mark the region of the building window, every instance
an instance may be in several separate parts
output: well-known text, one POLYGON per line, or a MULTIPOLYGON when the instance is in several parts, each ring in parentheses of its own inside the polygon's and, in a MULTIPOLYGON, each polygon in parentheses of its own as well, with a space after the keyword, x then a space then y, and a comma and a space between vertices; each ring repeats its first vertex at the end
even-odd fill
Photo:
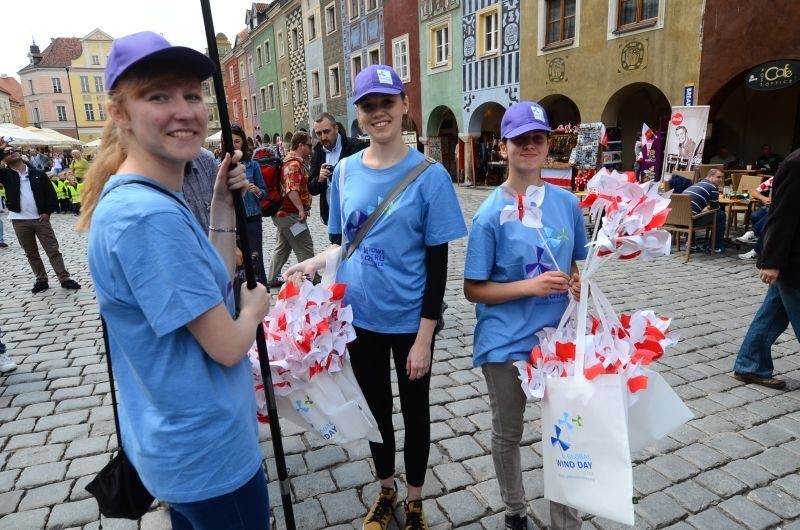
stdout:
POLYGON ((248 117, 248 101, 245 97, 242 102, 243 102, 243 117, 246 118, 248 117))
POLYGON ((291 45, 290 51, 295 51, 299 50, 299 42, 298 29, 296 28, 292 28, 291 31, 291 38, 290 47, 291 45))
POLYGON ((380 48, 375 48, 368 51, 368 57, 369 65, 376 65, 381 64, 380 59, 380 48))
POLYGON ((257 68, 260 69, 263 67, 263 59, 262 50, 261 46, 256 48, 257 68))
POLYGON ((258 107, 258 103, 256 94, 251 95, 252 101, 252 107, 253 117, 257 117, 259 111, 258 107))
POLYGON ((41 120, 40 111, 38 107, 34 106, 33 109, 35 124, 40 124, 41 120))
POLYGON ((315 15, 311 14, 307 19, 307 41, 310 42, 317 38, 316 18, 315 15))
POLYGON ((89 103, 91 104, 84 104, 85 110, 86 120, 89 121, 94 121, 95 119, 93 104, 89 103))
POLYGON ((95 54, 93 54, 92 57, 92 65, 99 65, 100 63, 99 59, 99 55, 95 54))
POLYGON ((80 76, 81 88, 82 93, 87 93, 91 92, 89 84, 89 81, 88 76, 80 76))
POLYGON ((329 67, 328 73, 328 91, 331 97, 336 97, 341 95, 340 83, 339 74, 339 68, 338 64, 329 67))
POLYGON ((229 70, 230 86, 234 86, 235 82, 235 70, 232 64, 229 68, 229 70))
POLYGON ((476 23, 476 31, 478 39, 478 44, 477 48, 479 57, 497 54, 500 50, 500 5, 496 5, 478 12, 476 23))
POLYGON ((54 77, 53 79, 52 77, 52 82, 53 92, 56 93, 62 93, 62 88, 60 78, 54 77))
POLYGON ((253 75, 254 73, 253 64, 253 60, 252 56, 248 56, 248 71, 250 75, 253 75))
POLYGON ((267 103, 266 94, 266 90, 263 86, 260 89, 260 95, 262 102, 262 106, 265 111, 271 109, 271 108, 267 103))
POLYGON ((67 119, 66 107, 63 105, 56 105, 57 114, 59 122, 60 121, 66 121, 67 119))
POLYGON ((336 31, 337 27, 336 20, 335 7, 334 2, 325 7, 325 13, 326 33, 330 34, 336 31))
POLYGON ((278 49, 279 57, 283 57, 285 54, 285 45, 284 36, 282 31, 277 32, 278 49))
POLYGON ((28 80, 29 86, 30 95, 36 94, 35 93, 33 81, 34 80, 28 80))
POLYGON ((564 42, 573 40, 575 35, 575 26, 576 0, 548 0, 546 7, 547 12, 545 45, 564 42))
POLYGON ((245 78, 245 73, 246 73, 244 60, 243 61, 239 63, 239 71, 240 75, 239 79, 241 83, 244 78, 245 78))
POLYGON ((288 91, 288 84, 286 79, 283 79, 280 81, 281 85, 281 90, 282 104, 286 106, 289 102, 288 91))
POLYGON ((311 72, 311 78, 312 98, 320 98, 320 88, 319 71, 315 70, 311 72))
POLYGON ((265 64, 270 64, 271 62, 271 48, 270 41, 265 41, 264 46, 265 64))
POLYGON ((450 42, 449 21, 442 24, 432 26, 430 30, 430 46, 429 65, 434 68, 448 65, 450 61, 450 42))
POLYGON ((276 105, 275 104, 275 89, 274 84, 270 83, 267 88, 267 103, 269 109, 274 109, 276 105))
POLYGON ((348 0, 349 14, 349 18, 351 21, 356 19, 360 16, 359 9, 359 4, 360 0, 348 0))
POLYGON ((102 76, 94 76, 95 91, 98 93, 103 93, 104 91, 104 81, 102 76))
POLYGON ((211 96, 211 85, 208 81, 204 81, 202 84, 202 88, 203 94, 204 96, 209 97, 211 96))
POLYGON ((362 59, 360 55, 351 57, 352 67, 351 78, 353 79, 361 72, 363 68, 362 63, 362 59))
POLYGON ((239 115, 238 110, 238 101, 234 100, 233 103, 233 116, 234 120, 238 120, 239 115))
POLYGON ((369 13, 369 12, 374 10, 377 9, 378 5, 378 1, 376 0, 366 0, 366 8, 365 12, 369 13))
POLYGON ((393 66, 403 82, 410 82, 410 73, 408 57, 408 34, 404 35, 404 36, 393 39, 392 43, 393 47, 393 66))
POLYGON ((105 105, 99 102, 98 106, 99 116, 100 120, 104 121, 106 120, 105 105))
POLYGON ((296 104, 300 104, 303 100, 302 95, 303 91, 302 84, 302 78, 296 78, 294 82, 295 85, 294 90, 294 98, 296 104))
POLYGON ((659 4, 659 0, 618 0, 617 25, 617 30, 633 29, 641 25, 645 26, 653 24, 658 19, 659 4))

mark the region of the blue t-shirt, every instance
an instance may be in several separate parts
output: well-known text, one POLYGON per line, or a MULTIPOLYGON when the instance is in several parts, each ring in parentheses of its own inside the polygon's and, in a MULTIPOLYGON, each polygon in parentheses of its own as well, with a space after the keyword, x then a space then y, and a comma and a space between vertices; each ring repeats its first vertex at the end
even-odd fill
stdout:
MULTIPOLYGON (((123 445, 148 490, 157 498, 171 502, 195 502, 228 493, 244 485, 261 466, 251 369, 247 358, 229 369, 207 355, 185 325, 222 302, 233 313, 233 290, 223 261, 188 209, 166 195, 142 185, 130 184, 114 188, 101 199, 93 215, 89 238, 88 264, 95 284, 100 311, 107 323, 113 367, 120 398, 119 412, 123 445)), ((126 180, 150 180, 138 175, 116 175, 106 184, 105 191, 126 180)))
MULTIPOLYGON (((344 302, 353 306, 354 325, 371 331, 385 333, 416 333, 419 328, 426 277, 426 246, 440 245, 467 235, 466 225, 449 174, 439 163, 429 167, 397 197, 373 226, 350 259, 343 262, 338 271, 337 281, 348 284, 344 302)), ((332 180, 328 230, 331 235, 341 235, 345 249, 366 219, 392 190, 425 156, 410 148, 408 154, 394 166, 383 169, 366 168, 362 162, 363 151, 346 158, 344 184, 340 182, 341 161, 336 167, 332 180)))
MULTIPOLYGON (((511 201, 504 196, 502 186, 495 190, 480 206, 474 217, 468 244, 464 277, 471 280, 501 282, 512 282, 534 277, 544 272, 560 270, 571 276, 571 262, 587 257, 586 236, 583 216, 577 205, 577 198, 569 192, 558 187, 545 183, 545 194, 541 205, 543 229, 530 228, 515 220, 500 224, 500 213, 511 201), (543 238, 556 260, 558 269, 546 249, 543 238)), ((568 292, 544 297, 526 297, 498 304, 476 304, 477 323, 474 334, 473 359, 476 367, 488 362, 503 362, 527 359, 531 350, 539 342, 535 333, 546 327, 556 327, 570 301, 568 292)))

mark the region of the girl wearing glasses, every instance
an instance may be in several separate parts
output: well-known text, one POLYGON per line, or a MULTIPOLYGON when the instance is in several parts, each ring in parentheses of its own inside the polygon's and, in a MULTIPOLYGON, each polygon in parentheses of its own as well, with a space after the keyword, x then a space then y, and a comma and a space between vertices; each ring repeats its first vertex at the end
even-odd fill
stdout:
MULTIPOLYGON (((447 274, 448 242, 466 235, 466 227, 449 174, 440 164, 434 163, 426 168, 392 203, 373 226, 351 257, 342 263, 337 274, 337 281, 348 284, 345 302, 352 305, 357 338, 349 347, 352 368, 379 427, 383 443, 371 443, 370 447, 381 489, 363 524, 365 530, 383 530, 389 525, 398 501, 395 477, 395 440, 392 422, 392 389, 390 379, 390 354, 394 359, 405 431, 404 452, 407 490, 404 529, 428 529, 423 512, 421 496, 427 465, 430 442, 429 390, 431 357, 434 346, 434 329, 441 312, 447 274)), ((354 83, 356 113, 361 130, 370 136, 370 147, 338 162, 332 177, 328 230, 336 252, 342 244, 346 249, 369 215, 400 181, 424 160, 424 155, 402 143, 402 125, 409 103, 399 76, 389 66, 373 65, 360 72, 354 83)), ((292 269, 312 274, 325 265, 324 253, 292 269)))
MULTIPOLYGON (((570 192, 542 181, 541 170, 548 152, 548 137, 551 130, 544 109, 534 102, 521 102, 511 106, 502 118, 500 154, 508 163, 507 180, 486 199, 475 214, 469 238, 464 275, 464 288, 467 300, 477 303, 477 319, 473 346, 474 366, 481 367, 486 381, 492 413, 492 457, 506 511, 505 528, 517 530, 527 528, 526 506, 522 478, 520 449, 526 400, 514 361, 527 359, 538 340, 535 334, 544 328, 557 326, 568 304, 568 292, 577 298, 580 292, 580 281, 576 261, 586 258, 586 237, 583 217, 576 198, 570 192)), ((550 502, 551 529, 580 529, 581 521, 574 509, 550 502)))

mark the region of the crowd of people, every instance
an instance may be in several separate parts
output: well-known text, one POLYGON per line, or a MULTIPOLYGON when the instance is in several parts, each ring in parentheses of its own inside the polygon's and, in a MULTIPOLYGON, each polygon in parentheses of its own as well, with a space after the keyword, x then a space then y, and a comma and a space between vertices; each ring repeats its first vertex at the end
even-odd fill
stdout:
MULTIPOLYGON (((312 133, 298 129, 290 138, 249 139, 240 126, 232 125, 234 155, 202 149, 208 122, 200 84, 215 68, 205 55, 187 48, 174 47, 158 34, 142 32, 115 40, 106 69, 108 121, 103 132, 103 144, 91 165, 76 151, 68 159, 41 152, 28 156, 0 139, 0 174, 14 230, 35 277, 34 295, 50 287, 37 244, 38 238, 63 289, 80 289, 66 269, 49 219, 51 214, 73 212, 89 239, 88 263, 108 337, 119 394, 120 428, 124 450, 150 493, 169 504, 172 528, 269 527, 269 508, 247 352, 270 305, 269 291, 297 273, 316 279, 332 252, 345 255, 335 279, 348 285, 343 303, 352 306, 356 339, 348 346, 353 372, 378 425, 383 442, 369 444, 379 491, 362 524, 366 530, 386 530, 399 504, 390 359, 395 369, 403 422, 406 498, 403 502, 404 529, 427 529, 422 500, 431 436, 429 397, 432 358, 444 300, 450 242, 468 236, 464 218, 447 169, 402 142, 402 122, 410 105, 403 83, 391 66, 371 65, 356 76, 353 88, 358 125, 371 138, 368 144, 348 137, 332 115, 324 112, 314 118, 312 133), (316 256, 308 222, 315 196, 331 245, 316 256), (234 281, 244 259, 253 259, 260 286, 235 290, 234 281), (263 216, 268 209, 277 236, 267 268, 263 248, 263 216), (247 232, 237 234, 232 192, 244 196, 247 232), (237 238, 248 238, 252 256, 237 255, 237 238), (382 215, 384 198, 402 184, 403 190, 382 215), (265 203, 275 187, 281 200, 273 212, 265 203), (283 271, 292 251, 299 262, 283 271)), ((538 341, 536 333, 559 322, 571 298, 579 298, 581 281, 576 262, 587 257, 585 220, 573 193, 542 181, 551 130, 544 108, 533 102, 519 102, 505 111, 495 148, 508 167, 505 181, 479 206, 469 235, 464 273, 464 296, 478 305, 472 364, 483 371, 491 408, 492 456, 508 529, 528 528, 520 456, 526 402, 513 361, 526 359, 538 341), (541 213, 542 230, 501 219, 509 197, 533 196, 541 213), (532 272, 524 263, 536 251, 547 266, 532 272), (558 245, 542 235, 558 232, 558 245)), ((766 148, 763 166, 778 172, 752 194, 765 205, 753 214, 754 226, 741 240, 757 243, 753 251, 769 290, 737 357, 733 375, 745 382, 780 388, 786 383, 774 377, 769 347, 790 323, 800 336, 800 221, 789 200, 799 194, 800 152, 792 153, 783 164, 766 148)), ((713 168, 703 180, 686 189, 694 213, 716 208, 719 253, 726 219, 717 199, 724 174, 713 168)), ((580 529, 581 516, 569 506, 550 503, 551 529, 580 529)), ((17 368, 0 341, 0 373, 17 368)), ((731 155, 719 152, 726 165, 731 155)))

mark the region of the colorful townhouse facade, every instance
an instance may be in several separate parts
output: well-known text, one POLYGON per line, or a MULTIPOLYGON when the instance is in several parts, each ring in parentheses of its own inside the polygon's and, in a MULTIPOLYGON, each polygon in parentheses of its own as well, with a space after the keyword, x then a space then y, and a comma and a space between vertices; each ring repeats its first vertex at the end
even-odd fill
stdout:
POLYGON ((73 102, 79 135, 79 139, 85 142, 89 142, 100 137, 106 118, 105 106, 106 98, 106 90, 104 84, 104 76, 107 59, 113 44, 113 38, 106 33, 99 29, 95 29, 80 40, 81 46, 81 54, 73 60, 67 69, 69 77, 68 83, 73 102))
POLYGON ((256 72, 256 81, 260 103, 258 117, 262 135, 262 141, 274 140, 275 134, 281 134, 282 127, 280 114, 279 87, 277 72, 277 64, 274 27, 272 18, 279 7, 278 2, 267 8, 264 13, 264 19, 251 33, 255 52, 256 72))
POLYGON ((10 95, 10 102, 12 118, 12 123, 24 127, 29 126, 22 93, 22 88, 19 82, 15 77, 11 77, 3 73, 0 77, 0 87, 10 95))
POLYGON ((341 123, 347 131, 348 115, 347 93, 344 84, 345 58, 343 52, 343 21, 347 20, 343 18, 340 0, 321 0, 321 13, 322 51, 325 77, 326 75, 327 112, 334 116, 337 122, 341 123))
POLYGON ((346 61, 345 70, 345 87, 347 95, 347 101, 348 123, 347 130, 351 136, 360 136, 362 132, 357 122, 353 105, 353 82, 362 69, 373 64, 381 64, 385 63, 383 2, 379 0, 343 0, 341 4, 341 15, 343 22, 343 57, 346 61))
POLYGON ((392 1, 383 3, 383 14, 384 20, 392 22, 384 25, 385 56, 384 63, 393 66, 403 82, 409 99, 409 112, 403 124, 403 130, 407 132, 413 132, 418 139, 422 122, 422 108, 420 66, 417 59, 420 55, 419 38, 419 12, 413 4, 411 10, 405 2, 392 1))

